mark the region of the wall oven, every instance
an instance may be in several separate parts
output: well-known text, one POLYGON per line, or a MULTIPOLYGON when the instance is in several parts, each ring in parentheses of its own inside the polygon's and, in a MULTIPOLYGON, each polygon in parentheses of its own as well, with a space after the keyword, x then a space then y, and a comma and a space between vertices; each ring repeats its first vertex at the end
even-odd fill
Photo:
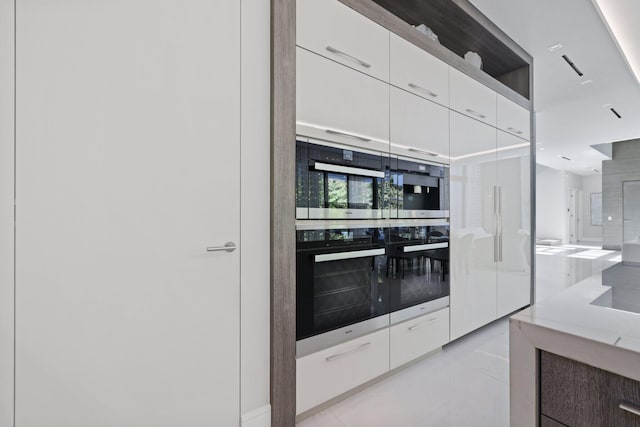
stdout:
POLYGON ((297 225, 297 355, 301 356, 352 339, 389 325, 389 287, 387 278, 386 229, 368 224, 318 228, 313 224, 297 225))
POLYGON ((399 225, 392 225, 389 229, 386 236, 387 248, 387 266, 385 272, 390 291, 390 301, 391 323, 396 323, 423 314, 449 306, 449 225, 447 221, 428 220, 399 225))
POLYGON ((449 166, 442 164, 422 162, 418 160, 399 157, 391 157, 389 188, 390 210, 392 218, 449 218, 449 166))
POLYGON ((296 144, 296 219, 378 219, 383 217, 385 187, 387 158, 380 153, 361 149, 355 151, 350 148, 333 145, 325 145, 298 140, 296 144))

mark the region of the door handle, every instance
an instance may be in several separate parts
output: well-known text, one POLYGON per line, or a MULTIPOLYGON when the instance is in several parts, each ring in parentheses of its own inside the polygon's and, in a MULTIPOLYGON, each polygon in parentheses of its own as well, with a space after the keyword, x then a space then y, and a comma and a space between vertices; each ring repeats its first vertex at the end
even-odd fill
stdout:
POLYGON ((419 91, 426 94, 431 97, 438 97, 438 94, 425 88, 413 83, 408 83, 408 86, 413 89, 417 91, 419 91))
POLYGON ((207 252, 222 252, 220 251, 229 252, 233 252, 236 248, 236 247, 235 243, 231 242, 227 242, 223 245, 225 246, 211 247, 207 247, 207 252))

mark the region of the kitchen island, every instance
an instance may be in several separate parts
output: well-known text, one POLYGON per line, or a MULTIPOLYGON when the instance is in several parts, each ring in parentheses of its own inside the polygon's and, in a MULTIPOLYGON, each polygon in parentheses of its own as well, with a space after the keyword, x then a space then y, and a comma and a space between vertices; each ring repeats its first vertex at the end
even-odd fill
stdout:
POLYGON ((510 417, 512 426, 613 425, 640 426, 640 267, 624 265, 620 263, 571 287, 559 294, 514 315, 510 320, 510 417))

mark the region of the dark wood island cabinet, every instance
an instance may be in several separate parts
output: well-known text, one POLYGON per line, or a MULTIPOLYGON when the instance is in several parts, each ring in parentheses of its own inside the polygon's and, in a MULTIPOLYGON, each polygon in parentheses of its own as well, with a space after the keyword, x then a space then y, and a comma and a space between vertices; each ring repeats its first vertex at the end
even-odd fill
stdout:
POLYGON ((540 351, 540 425, 544 427, 562 426, 589 427, 640 427, 640 382, 600 369, 544 351, 540 351))

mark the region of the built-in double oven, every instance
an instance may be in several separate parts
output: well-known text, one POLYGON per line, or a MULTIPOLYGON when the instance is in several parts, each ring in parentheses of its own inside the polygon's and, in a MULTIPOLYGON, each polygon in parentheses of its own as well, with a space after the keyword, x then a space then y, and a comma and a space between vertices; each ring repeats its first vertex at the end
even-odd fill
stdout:
POLYGON ((313 141, 298 140, 297 145, 296 204, 297 355, 303 356, 416 316, 449 306, 449 265, 448 168, 444 165, 430 164, 414 160, 393 158, 387 153, 380 153, 313 141))

